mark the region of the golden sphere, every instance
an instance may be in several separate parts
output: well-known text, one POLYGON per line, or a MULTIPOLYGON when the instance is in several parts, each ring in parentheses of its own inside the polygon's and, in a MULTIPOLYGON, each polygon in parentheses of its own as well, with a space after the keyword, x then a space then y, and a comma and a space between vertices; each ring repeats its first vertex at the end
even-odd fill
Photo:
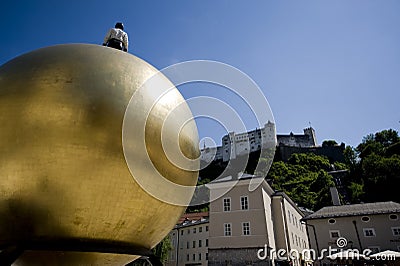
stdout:
MULTIPOLYGON (((59 243, 71 241, 133 246, 149 250, 165 237, 185 210, 185 206, 166 202, 142 188, 134 173, 140 173, 140 178, 151 184, 163 194, 166 189, 159 181, 154 169, 168 180, 181 186, 192 186, 196 184, 198 172, 184 169, 171 162, 163 151, 162 134, 166 135, 167 139, 179 139, 179 150, 189 159, 199 158, 197 127, 192 119, 180 128, 169 123, 166 127, 163 122, 173 111, 176 117, 186 120, 192 114, 178 90, 165 78, 161 81, 174 88, 159 99, 152 87, 142 85, 158 71, 152 66, 135 56, 111 48, 86 44, 70 44, 43 48, 18 57, 0 67, 0 247, 30 243, 59 243), (124 137, 127 142, 125 147, 122 140, 125 112, 133 95, 136 106, 132 109, 134 113, 130 121, 130 130, 144 131, 145 140, 139 138, 140 134, 132 131, 124 137), (130 154, 138 168, 132 175, 123 152, 130 154), (141 167, 141 162, 149 159, 155 168, 141 167), (146 151, 134 149, 144 140, 146 151), (145 127, 136 123, 145 119, 145 127)), ((61 264, 124 265, 138 256, 72 250, 45 251, 26 251, 16 260, 15 265, 33 264, 48 265, 61 264)), ((183 201, 189 204, 191 193, 183 195, 183 201)))

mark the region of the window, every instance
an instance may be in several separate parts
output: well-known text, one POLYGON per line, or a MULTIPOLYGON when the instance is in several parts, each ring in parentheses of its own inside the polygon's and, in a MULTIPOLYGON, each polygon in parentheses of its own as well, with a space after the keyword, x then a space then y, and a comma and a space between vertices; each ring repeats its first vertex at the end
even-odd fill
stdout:
POLYGON ((225 225, 224 223, 224 236, 231 236, 231 225, 230 223, 226 223, 225 225))
POLYGON ((202 257, 200 252, 198 255, 198 260, 201 261, 202 257))
POLYGON ((202 227, 199 227, 199 233, 203 232, 202 231, 202 227))
POLYGON ((364 216, 360 219, 364 222, 369 222, 370 220, 371 219, 367 216, 364 216))
POLYGON ((334 219, 329 219, 328 222, 330 224, 335 224, 336 222, 336 220, 334 219))
POLYGON ((193 233, 196 233, 196 228, 193 228, 193 233))
POLYGON ((226 211, 230 211, 231 209, 231 198, 224 198, 223 201, 223 210, 226 211))
POLYGON ((193 244, 192 247, 195 248, 196 246, 196 241, 193 241, 192 244, 193 244))
POLYGON ((367 237, 372 237, 376 236, 375 233, 375 232, 374 228, 363 228, 364 236, 367 237))
MULTIPOLYGON (((206 253, 206 260, 208 260, 208 253, 206 253)), ((400 249, 399 248, 399 250, 400 250, 400 249)))
POLYGON ((181 232, 181 235, 183 235, 183 229, 181 232))
POLYGON ((392 230, 393 236, 400 236, 400 227, 393 227, 391 228, 392 230))
POLYGON ((395 214, 390 214, 389 217, 390 220, 397 220, 398 218, 399 217, 395 214))
POLYGON ((188 229, 187 232, 187 234, 190 234, 190 229, 188 229))
POLYGON ((241 206, 241 210, 248 210, 248 198, 247 196, 243 196, 240 198, 241 206))
POLYGON ((196 255, 194 253, 192 256, 192 260, 195 261, 195 259, 196 255))
POLYGON ((329 231, 330 235, 330 238, 339 238, 340 236, 340 232, 337 230, 331 230, 329 231))
POLYGON ((207 227, 206 225, 206 231, 210 230, 209 229, 208 225, 207 227))
POLYGON ((189 249, 189 242, 187 242, 187 249, 189 249))
POLYGON ((288 209, 288 213, 289 223, 291 223, 291 214, 289 210, 288 209))
POLYGON ((199 240, 199 242, 198 247, 202 247, 202 240, 199 240))
POLYGON ((250 223, 248 222, 243 222, 242 225, 242 231, 243 235, 250 235, 250 223))
POLYGON ((208 239, 206 239, 206 247, 208 247, 208 239))
POLYGON ((190 258, 188 253, 187 256, 187 261, 189 261, 189 257, 190 258))

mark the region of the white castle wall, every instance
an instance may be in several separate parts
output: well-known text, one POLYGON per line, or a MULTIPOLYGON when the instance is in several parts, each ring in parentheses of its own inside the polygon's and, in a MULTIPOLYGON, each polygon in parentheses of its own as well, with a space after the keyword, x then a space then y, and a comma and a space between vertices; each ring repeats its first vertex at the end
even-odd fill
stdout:
POLYGON ((275 124, 269 121, 263 126, 263 128, 243 133, 230 132, 222 138, 222 146, 210 148, 201 149, 201 160, 208 162, 215 160, 223 160, 225 163, 231 159, 234 159, 238 156, 247 154, 254 151, 257 151, 269 144, 292 146, 293 147, 316 147, 317 145, 314 129, 311 127, 304 129, 304 134, 300 135, 291 133, 287 135, 277 135, 275 124))

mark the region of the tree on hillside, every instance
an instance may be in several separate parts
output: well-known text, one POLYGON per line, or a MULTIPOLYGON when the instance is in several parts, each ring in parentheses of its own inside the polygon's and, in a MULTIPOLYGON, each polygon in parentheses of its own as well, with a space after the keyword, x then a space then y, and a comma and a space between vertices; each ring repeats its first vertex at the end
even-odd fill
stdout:
POLYGON ((287 163, 280 161, 273 163, 268 175, 268 179, 272 180, 272 185, 274 189, 283 191, 295 202, 301 206, 316 210, 324 206, 331 205, 330 188, 335 185, 332 177, 327 173, 331 168, 329 161, 326 157, 316 155, 314 154, 309 153, 305 154, 293 154, 289 159, 287 163))
POLYGON ((325 140, 322 142, 322 146, 326 147, 324 146, 326 146, 330 147, 338 145, 338 143, 334 140, 325 140))
POLYGON ((364 182, 364 187, 365 195, 368 196, 367 200, 372 202, 375 201, 395 201, 400 202, 400 197, 398 192, 400 187, 400 155, 395 155, 388 157, 386 157, 373 153, 368 156, 364 158, 361 165, 362 169, 362 173, 364 182))
POLYGON ((298 154, 294 154, 289 158, 288 163, 294 165, 300 165, 311 171, 316 172, 320 170, 329 171, 331 170, 331 165, 329 162, 328 158, 310 153, 300 153, 298 154))
POLYGON ((375 134, 375 141, 381 144, 385 147, 388 147, 400 141, 400 136, 399 138, 398 132, 392 129, 388 129, 390 130, 384 130, 375 134))
POLYGON ((383 130, 374 134, 369 134, 364 137, 362 141, 355 149, 346 147, 345 152, 346 163, 351 171, 347 181, 347 187, 351 195, 352 202, 363 201, 367 202, 384 201, 393 201, 400 202, 400 195, 397 190, 400 186, 400 138, 397 131, 391 129, 383 130))
POLYGON ((372 153, 383 155, 388 147, 399 142, 400 142, 400 138, 397 131, 391 129, 383 130, 374 134, 369 134, 363 138, 362 143, 359 144, 356 149, 359 153, 360 158, 365 157, 372 153))
POLYGON ((344 160, 346 165, 347 165, 349 170, 351 171, 356 169, 358 161, 357 150, 354 148, 350 146, 346 146, 343 153, 345 160, 344 160))

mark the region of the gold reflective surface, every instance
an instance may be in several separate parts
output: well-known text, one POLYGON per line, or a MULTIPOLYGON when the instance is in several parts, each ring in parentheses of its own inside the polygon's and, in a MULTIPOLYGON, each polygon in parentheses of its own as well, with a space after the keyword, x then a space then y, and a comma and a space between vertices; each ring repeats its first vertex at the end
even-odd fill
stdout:
MULTIPOLYGON (((111 48, 82 44, 72 44, 43 48, 18 57, 0 67, 0 246, 27 240, 82 239, 127 243, 146 248, 152 248, 167 235, 186 208, 163 202, 145 192, 132 177, 125 161, 121 136, 124 113, 133 94, 157 70, 137 57, 111 48)), ((149 156, 157 169, 172 182, 185 185, 196 185, 198 172, 180 169, 167 160, 160 141, 162 124, 171 108, 185 101, 175 88, 168 96, 173 98, 172 104, 159 104, 145 107, 151 109, 146 126, 146 146, 149 152, 132 151, 138 162, 149 156)), ((122 265, 137 257, 124 255, 70 252, 52 253, 30 251, 22 255, 15 265, 23 265, 31 261, 41 265, 55 265, 58 257, 62 257, 62 264, 122 265)), ((191 159, 198 157, 198 139, 196 126, 193 122, 185 125, 184 134, 179 134, 181 152, 191 159)), ((141 171, 142 177, 157 186, 157 180, 151 171, 141 171)), ((134 95, 149 105, 153 103, 147 100, 151 91, 134 95)), ((177 128, 163 128, 163 134, 170 134, 172 140, 177 133, 177 128)), ((145 115, 145 110, 139 108, 135 111, 138 117, 145 115)), ((134 131, 129 137, 135 142, 134 131)), ((158 186, 161 192, 164 187, 158 186)))
POLYGON ((26 251, 11 265, 16 266, 33 265, 48 266, 57 265, 68 266, 77 265, 82 266, 91 265, 95 266, 110 265, 125 265, 140 257, 138 256, 120 254, 93 253, 83 252, 74 252, 42 251, 26 251))

